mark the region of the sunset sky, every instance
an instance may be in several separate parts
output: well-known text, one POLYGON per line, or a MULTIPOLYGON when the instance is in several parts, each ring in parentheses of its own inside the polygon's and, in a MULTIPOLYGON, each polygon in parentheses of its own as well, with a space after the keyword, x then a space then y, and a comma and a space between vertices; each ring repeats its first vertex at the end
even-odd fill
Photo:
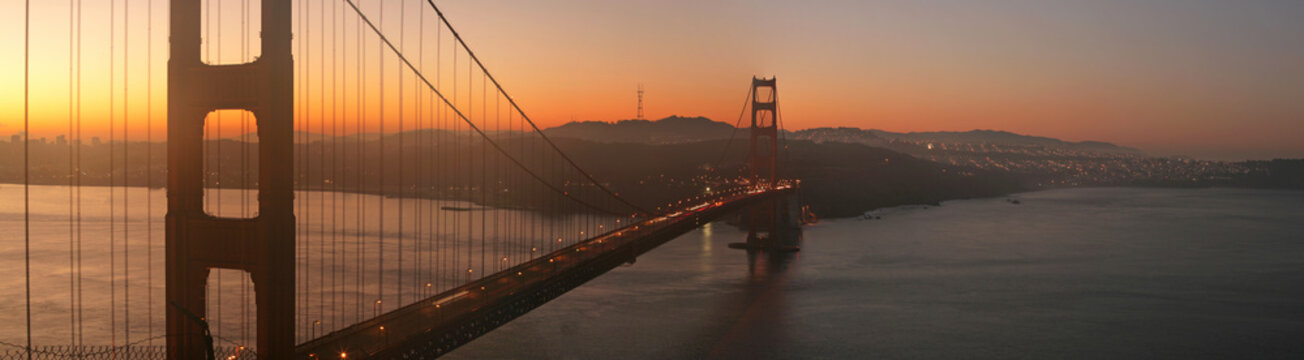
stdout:
MULTIPOLYGON (((832 125, 902 131, 994 129, 1073 140, 1109 141, 1163 155, 1183 154, 1212 159, 1304 157, 1304 20, 1304 2, 1293 0, 1088 0, 1078 1, 1012 0, 776 1, 445 0, 437 2, 477 53, 531 116, 547 127, 573 120, 611 121, 635 117, 637 84, 644 83, 648 118, 698 115, 732 123, 737 116, 752 75, 777 76, 785 125, 789 130, 832 125)), ((68 1, 33 1, 33 104, 35 135, 53 137, 67 131, 68 91, 68 1)), ((22 130, 22 1, 0 0, 0 93, 0 134, 7 136, 22 130)), ((83 114, 108 108, 108 0, 83 0, 83 56, 84 62, 83 114)), ((133 123, 144 117, 146 0, 118 0, 130 5, 130 87, 133 123)), ((157 137, 162 137, 166 66, 166 0, 154 0, 154 111, 157 137)), ((227 16, 223 22, 237 28, 239 16, 227 16)), ((87 124, 108 121, 86 117, 87 124)))

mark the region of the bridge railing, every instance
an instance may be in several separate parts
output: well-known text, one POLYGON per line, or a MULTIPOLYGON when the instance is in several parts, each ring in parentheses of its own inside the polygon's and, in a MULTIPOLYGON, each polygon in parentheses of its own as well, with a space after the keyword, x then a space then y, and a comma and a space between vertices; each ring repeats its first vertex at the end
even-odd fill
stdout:
MULTIPOLYGON (((134 359, 141 360, 167 360, 167 353, 166 346, 111 346, 104 345, 100 346, 44 346, 34 347, 31 352, 31 360, 64 360, 69 359, 102 360, 134 359)), ((258 358, 252 350, 236 346, 219 346, 214 349, 215 358, 225 360, 251 360, 258 358)), ((7 350, 0 350, 0 360, 28 360, 28 351, 19 349, 11 349, 7 350)))

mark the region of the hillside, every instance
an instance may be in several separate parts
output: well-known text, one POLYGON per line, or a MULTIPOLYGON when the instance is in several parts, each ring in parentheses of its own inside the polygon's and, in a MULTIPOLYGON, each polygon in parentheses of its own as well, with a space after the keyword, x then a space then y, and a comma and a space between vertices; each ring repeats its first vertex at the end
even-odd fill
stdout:
MULTIPOLYGON (((858 144, 791 141, 787 153, 781 155, 780 173, 782 177, 802 179, 802 200, 821 216, 830 217, 856 216, 870 209, 910 204, 929 204, 951 199, 994 196, 1023 190, 1014 178, 997 173, 939 164, 892 151, 858 144)), ((743 175, 745 169, 742 165, 747 149, 746 142, 734 141, 721 162, 721 156, 726 144, 725 140, 663 145, 598 143, 567 139, 559 142, 559 146, 601 179, 611 179, 621 192, 640 203, 666 198, 675 198, 701 192, 713 178, 733 178, 743 175)))
MULTIPOLYGON (((920 132, 900 133, 874 129, 863 129, 848 127, 831 128, 827 127, 784 132, 785 138, 823 142, 836 141, 888 148, 891 143, 896 142, 923 144, 931 143, 944 144, 987 144, 1007 146, 1036 147, 1086 152, 1129 154, 1140 154, 1139 150, 1099 141, 1072 142, 1046 137, 1026 135, 994 130, 975 130, 960 132, 920 132)), ((735 135, 735 129, 732 125, 702 117, 686 117, 672 116, 659 120, 623 120, 614 122, 587 121, 570 123, 544 130, 549 136, 607 143, 671 144, 726 139, 735 135)), ((736 136, 743 136, 747 134, 740 132, 736 136)))
POLYGON ((595 121, 573 122, 545 130, 546 134, 553 137, 575 139, 607 143, 671 144, 723 139, 729 138, 734 132, 735 128, 729 124, 718 122, 702 117, 684 117, 672 116, 659 120, 623 120, 613 123, 595 121))
MULTIPOLYGON (((902 134, 847 128, 824 128, 787 133, 786 150, 780 156, 780 176, 803 180, 803 200, 822 216, 853 216, 874 208, 910 204, 928 204, 950 199, 990 196, 1033 189, 1072 186, 1148 186, 1185 187, 1217 186, 1304 189, 1304 160, 1221 162, 1143 156, 1107 143, 1067 143, 1053 139, 990 131, 909 134, 910 141, 890 137, 902 134), (1118 149, 1123 152, 1072 151, 1064 146, 1118 149), (954 142, 920 143, 926 134, 954 142), (1000 141, 1004 144, 957 142, 953 141, 1000 141)), ((321 159, 343 151, 342 163, 296 162, 297 181, 302 189, 356 189, 385 195, 458 199, 523 208, 545 208, 557 203, 555 196, 485 144, 476 133, 427 129, 383 136, 369 134, 334 137, 299 132, 295 151, 298 158, 321 159), (381 171, 381 157, 401 152, 442 155, 416 170, 393 165, 381 171), (482 153, 481 160, 468 162, 442 158, 443 154, 471 154, 482 153), (486 183, 500 184, 503 195, 475 186, 486 183), (405 143, 393 137, 424 139, 405 143)), ((738 179, 746 172, 743 164, 748 148, 745 130, 739 129, 733 142, 727 139, 736 132, 731 126, 701 118, 674 117, 656 121, 626 121, 615 123, 575 123, 547 130, 576 162, 634 202, 652 207, 672 199, 681 199, 738 179)), ((130 154, 131 159, 109 159, 111 145, 122 151, 122 144, 81 144, 82 164, 78 181, 91 187, 124 182, 134 186, 166 184, 166 144, 134 142, 119 154, 130 154), (130 169, 109 171, 114 164, 129 164, 130 169)), ((534 134, 491 133, 502 150, 531 165, 548 183, 563 187, 576 197, 611 202, 574 172, 555 165, 565 163, 534 134)), ((69 184, 68 144, 37 141, 30 144, 31 184, 69 184)), ((236 154, 257 153, 258 144, 226 139, 206 142, 207 162, 228 169, 240 169, 243 160, 256 169, 258 158, 242 159, 236 154)), ((0 183, 20 183, 30 174, 23 173, 24 144, 0 141, 0 183)), ((211 186, 250 187, 240 171, 228 171, 209 178, 211 186)))

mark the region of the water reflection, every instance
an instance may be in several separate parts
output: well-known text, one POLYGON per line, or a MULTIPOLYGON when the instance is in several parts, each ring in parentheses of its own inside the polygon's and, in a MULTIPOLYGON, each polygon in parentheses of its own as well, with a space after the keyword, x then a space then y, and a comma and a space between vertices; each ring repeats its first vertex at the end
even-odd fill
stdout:
POLYGON ((800 248, 802 239, 802 231, 798 228, 773 239, 761 239, 765 244, 750 242, 748 247, 741 249, 746 252, 749 268, 749 281, 753 283, 763 283, 780 280, 799 257, 799 251, 794 250, 800 248))
POLYGON ((716 240, 714 235, 715 231, 713 227, 715 226, 715 222, 708 222, 701 227, 701 235, 700 242, 701 250, 698 259, 699 269, 704 273, 710 273, 715 271, 713 256, 713 245, 716 240))
POLYGON ((708 358, 733 358, 746 359, 769 358, 776 352, 793 343, 793 335, 788 331, 792 324, 788 284, 801 254, 793 249, 800 248, 802 237, 801 228, 794 228, 767 238, 747 236, 745 246, 730 246, 743 252, 747 259, 747 273, 741 290, 734 301, 727 301, 725 306, 742 307, 719 312, 723 314, 737 314, 735 318, 726 321, 732 324, 727 332, 711 346, 708 358))

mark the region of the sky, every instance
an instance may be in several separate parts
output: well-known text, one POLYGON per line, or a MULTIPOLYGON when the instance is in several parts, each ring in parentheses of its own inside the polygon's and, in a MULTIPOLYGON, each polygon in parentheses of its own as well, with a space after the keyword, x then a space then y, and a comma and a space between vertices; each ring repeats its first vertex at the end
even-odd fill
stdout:
MULTIPOLYGON (((445 0, 437 2, 473 49, 531 117, 545 127, 576 120, 616 121, 635 117, 638 85, 644 85, 646 117, 703 116, 731 123, 737 119, 752 76, 776 76, 785 128, 846 126, 905 132, 992 129, 1072 140, 1100 140, 1136 147, 1157 155, 1186 155, 1211 159, 1304 157, 1304 2, 1296 0, 990 0, 774 1, 445 0)), ((89 133, 107 129, 108 96, 122 100, 121 76, 128 75, 128 114, 115 110, 115 121, 132 120, 130 136, 143 137, 145 113, 153 113, 153 136, 162 137, 166 77, 166 0, 156 0, 152 18, 147 13, 149 0, 117 0, 117 21, 123 21, 122 3, 129 4, 129 37, 123 38, 118 24, 114 57, 108 56, 109 0, 83 0, 83 59, 114 59, 117 71, 111 85, 105 61, 83 62, 83 112, 89 133), (123 40, 128 41, 128 71, 122 72, 123 40), (152 46, 152 73, 146 61, 147 45, 152 46), (154 37, 145 37, 150 22, 153 18, 154 37)), ((68 2, 34 1, 33 123, 38 137, 67 132, 68 94, 68 2)), ((21 131, 22 87, 22 1, 0 0, 0 46, 11 50, 0 55, 0 135, 21 131)), ((229 30, 239 28, 238 1, 227 0, 224 25, 229 30)), ((239 58, 239 36, 226 37, 224 58, 239 58)), ((389 33, 400 0, 383 0, 391 8, 389 33)), ((363 1, 374 17, 376 1, 363 1)))

